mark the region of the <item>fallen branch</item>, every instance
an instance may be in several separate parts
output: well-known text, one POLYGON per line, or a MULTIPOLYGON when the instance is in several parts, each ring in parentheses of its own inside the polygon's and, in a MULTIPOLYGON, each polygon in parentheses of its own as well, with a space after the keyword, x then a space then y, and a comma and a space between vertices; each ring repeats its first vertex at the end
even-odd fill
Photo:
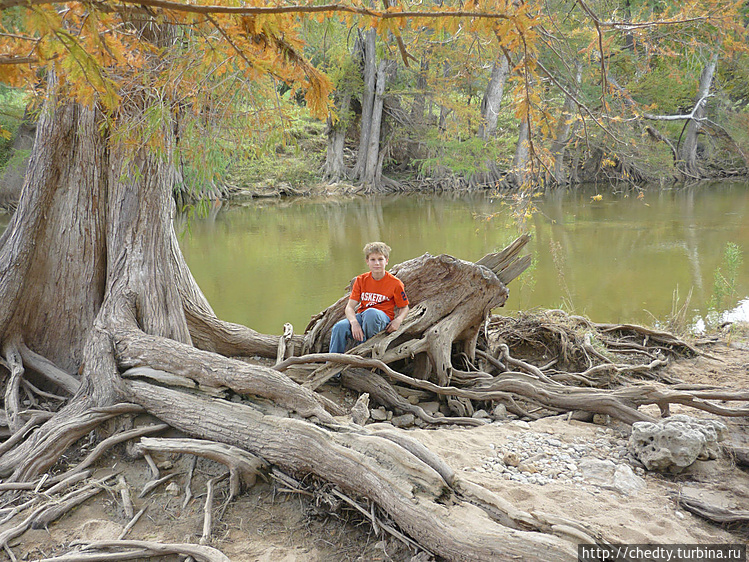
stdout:
POLYGON ((185 453, 203 457, 224 464, 229 469, 230 479, 230 499, 239 494, 243 486, 247 489, 255 484, 257 476, 264 470, 268 470, 268 464, 262 459, 242 449, 224 443, 197 439, 185 439, 145 438, 140 441, 140 446, 143 450, 173 453, 185 453))
POLYGON ((128 540, 118 540, 114 541, 101 541, 85 544, 81 551, 57 557, 43 559, 36 562, 87 562, 117 560, 130 560, 148 557, 175 555, 183 555, 192 556, 196 561, 205 562, 231 562, 231 560, 217 549, 208 546, 185 543, 165 544, 148 541, 128 540), (121 552, 109 554, 95 553, 91 550, 117 549, 121 552), (129 552, 125 549, 138 549, 129 552))

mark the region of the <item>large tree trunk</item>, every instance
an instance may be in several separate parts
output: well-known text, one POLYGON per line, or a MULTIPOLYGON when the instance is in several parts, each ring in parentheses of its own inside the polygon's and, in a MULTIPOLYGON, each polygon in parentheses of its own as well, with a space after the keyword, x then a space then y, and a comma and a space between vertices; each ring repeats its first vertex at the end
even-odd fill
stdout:
POLYGON ((366 148, 365 167, 361 179, 367 191, 379 191, 382 163, 380 145, 380 140, 383 114, 385 85, 387 81, 387 68, 389 63, 385 60, 380 60, 376 67, 374 99, 371 114, 369 118, 369 136, 366 148))
POLYGON ((496 135, 498 116, 502 100, 505 85, 509 72, 509 60, 503 53, 493 65, 491 76, 481 104, 481 120, 479 124, 478 133, 479 138, 486 140, 496 135))
POLYGON ((362 178, 366 172, 367 156, 371 133, 372 117, 375 98, 376 76, 376 30, 370 29, 365 32, 363 41, 358 42, 363 70, 363 89, 361 99, 360 137, 356 163, 353 172, 353 178, 362 178))
POLYGON ((699 167, 697 154, 698 148, 698 136, 702 128, 702 122, 705 118, 707 113, 707 101, 710 89, 717 65, 719 55, 715 53, 703 69, 700 78, 696 101, 691 117, 688 123, 685 137, 679 152, 681 163, 680 170, 687 178, 698 179, 704 175, 699 167))
POLYGON ((351 97, 350 93, 345 93, 339 101, 337 109, 339 113, 338 117, 335 121, 332 116, 328 117, 326 127, 327 141, 326 160, 324 164, 322 176, 325 181, 334 183, 347 178, 349 173, 344 162, 344 147, 346 134, 346 130, 349 124, 348 115, 350 108, 351 97))

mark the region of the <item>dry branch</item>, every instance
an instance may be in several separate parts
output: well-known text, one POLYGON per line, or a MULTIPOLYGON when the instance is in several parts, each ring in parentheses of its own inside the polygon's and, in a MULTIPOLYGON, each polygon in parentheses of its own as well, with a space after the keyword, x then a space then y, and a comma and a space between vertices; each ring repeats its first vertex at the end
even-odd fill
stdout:
POLYGON ((203 562, 231 562, 229 558, 218 550, 211 547, 186 543, 182 544, 165 544, 148 541, 126 540, 119 540, 115 541, 100 541, 86 544, 81 551, 62 556, 44 559, 36 562, 87 562, 115 560, 138 559, 146 557, 159 557, 171 555, 185 555, 192 556, 195 560, 203 562), (120 552, 109 554, 97 553, 88 551, 105 550, 115 549, 120 552))
POLYGON ((710 504, 698 498, 682 493, 673 494, 679 504, 688 511, 717 524, 743 523, 744 524, 749 523, 749 510, 732 510, 710 504))
POLYGON ((242 487, 248 488, 254 485, 257 477, 262 471, 268 469, 267 463, 260 458, 242 449, 224 443, 194 439, 167 439, 143 438, 140 445, 144 450, 174 453, 186 453, 207 458, 225 465, 230 470, 230 496, 233 497, 240 493, 242 487))

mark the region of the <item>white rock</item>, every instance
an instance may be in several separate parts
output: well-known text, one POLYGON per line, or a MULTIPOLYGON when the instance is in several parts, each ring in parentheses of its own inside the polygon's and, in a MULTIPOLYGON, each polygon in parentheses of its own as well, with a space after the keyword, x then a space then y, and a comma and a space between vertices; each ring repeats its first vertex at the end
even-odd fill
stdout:
POLYGON ((645 481, 634 473, 630 467, 626 465, 617 465, 612 460, 586 459, 579 464, 582 474, 585 481, 603 488, 615 490, 625 495, 633 495, 646 486, 645 481))
POLYGON ((727 432, 726 426, 719 421, 698 419, 682 414, 677 414, 656 423, 642 422, 634 422, 629 442, 629 449, 643 464, 649 470, 677 472, 687 467, 699 459, 705 460, 717 457, 719 449, 717 443, 725 439, 727 432))

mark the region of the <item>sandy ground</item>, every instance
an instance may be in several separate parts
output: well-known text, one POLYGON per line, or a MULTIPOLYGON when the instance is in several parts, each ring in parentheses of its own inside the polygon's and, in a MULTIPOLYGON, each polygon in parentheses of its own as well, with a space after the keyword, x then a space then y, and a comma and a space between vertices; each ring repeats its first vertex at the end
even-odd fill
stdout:
MULTIPOLYGON (((490 472, 480 472, 486 458, 528 430, 549 435, 562 442, 594 441, 602 437, 625 444, 628 427, 614 423, 606 426, 572 421, 557 417, 532 422, 527 430, 508 421, 471 429, 411 430, 411 434, 424 442, 464 477, 485 486, 527 512, 552 514, 576 520, 609 540, 624 543, 746 543, 749 533, 746 528, 722 528, 680 509, 670 492, 688 491, 716 504, 735 509, 749 509, 749 471, 735 467, 729 458, 699 462, 680 475, 644 474, 646 488, 629 495, 583 482, 554 482, 544 485, 524 484, 505 480, 490 472)), ((233 560, 273 562, 410 560, 411 552, 396 540, 376 536, 369 525, 348 523, 317 508, 304 494, 284 493, 269 483, 261 483, 219 510, 223 499, 219 493, 211 543, 233 560)), ((165 542, 199 542, 202 531, 206 480, 222 473, 224 467, 199 460, 191 488, 195 497, 183 506, 188 459, 181 457, 162 459, 166 472, 175 472, 174 485, 164 485, 142 499, 134 498, 135 510, 147 507, 145 514, 128 533, 126 538, 165 542)), ((67 551, 77 541, 116 539, 128 523, 116 489, 104 489, 99 495, 44 529, 31 530, 12 542, 13 551, 19 560, 38 560, 67 551)), ((680 361, 667 367, 669 375, 690 383, 704 383, 746 388, 749 377, 749 347, 745 341, 717 343, 707 350, 721 361, 703 357, 680 361)), ((118 469, 135 493, 149 480, 149 470, 143 459, 128 459, 124 446, 101 463, 99 474, 118 469)), ((731 442, 746 445, 749 439, 747 418, 721 419, 729 426, 731 442)), ((690 410, 690 415, 711 416, 690 410)))

